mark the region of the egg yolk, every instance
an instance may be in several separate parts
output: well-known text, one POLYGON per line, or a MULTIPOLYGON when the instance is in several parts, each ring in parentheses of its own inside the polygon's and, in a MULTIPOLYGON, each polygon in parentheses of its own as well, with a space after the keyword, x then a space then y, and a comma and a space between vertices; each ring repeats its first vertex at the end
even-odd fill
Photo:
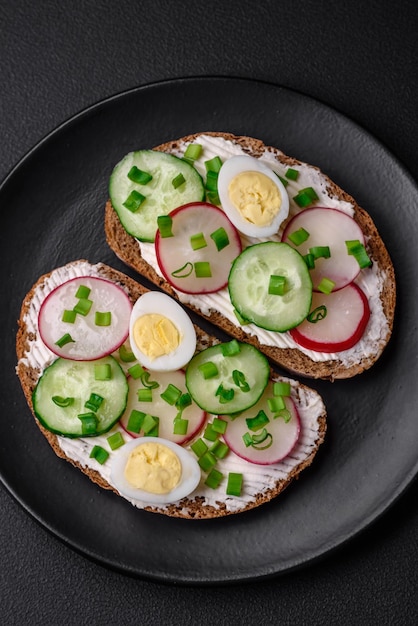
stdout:
POLYGON ((150 442, 137 446, 130 454, 124 472, 126 480, 130 483, 131 486, 154 494, 164 494, 168 493, 180 482, 181 474, 181 464, 179 458, 169 447, 159 443, 150 442))
POLYGON ((271 179, 263 173, 254 171, 246 171, 240 173, 231 180, 228 187, 229 198, 243 219, 258 226, 266 226, 270 224, 279 211, 282 200, 280 192, 271 179))
POLYGON ((172 321, 163 315, 155 313, 143 315, 137 319, 134 325, 133 332, 134 341, 138 347, 146 356, 152 360, 158 357, 169 354, 175 350, 180 345, 180 333, 172 321))

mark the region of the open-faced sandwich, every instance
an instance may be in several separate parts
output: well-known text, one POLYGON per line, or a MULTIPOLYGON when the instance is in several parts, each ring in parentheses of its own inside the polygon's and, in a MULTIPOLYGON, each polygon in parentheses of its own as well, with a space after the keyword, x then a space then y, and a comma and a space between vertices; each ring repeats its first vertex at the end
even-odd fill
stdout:
POLYGON ((394 269, 388 252, 369 214, 316 167, 289 157, 253 138, 208 132, 188 136, 159 146, 152 150, 138 150, 123 157, 111 174, 105 220, 106 241, 120 259, 167 292, 238 340, 251 344, 288 371, 310 377, 328 379, 349 378, 371 367, 381 355, 392 333, 396 294, 394 269))
POLYGON ((40 277, 22 303, 16 344, 18 361, 17 372, 28 403, 39 427, 57 455, 69 461, 102 487, 114 491, 138 507, 167 515, 186 518, 212 518, 245 511, 273 499, 312 462, 326 432, 326 412, 321 396, 307 386, 273 373, 264 354, 251 344, 235 340, 220 342, 195 325, 179 302, 163 292, 149 291, 127 276, 105 265, 77 260, 40 277))

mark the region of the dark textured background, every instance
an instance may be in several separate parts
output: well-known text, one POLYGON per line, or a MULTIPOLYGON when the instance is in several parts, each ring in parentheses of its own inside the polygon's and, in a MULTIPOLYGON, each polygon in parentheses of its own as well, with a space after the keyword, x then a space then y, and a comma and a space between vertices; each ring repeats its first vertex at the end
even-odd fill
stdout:
MULTIPOLYGON (((374 134, 403 163, 418 182, 418 75, 418 13, 415 0, 361 2, 350 0, 340 3, 322 0, 201 2, 74 0, 65 4, 55 1, 4 0, 0 4, 0 180, 44 136, 69 117, 97 101, 130 88, 168 78, 209 75, 255 78, 292 88, 331 105, 374 134)), ((0 592, 1 622, 7 624, 276 624, 418 624, 418 486, 416 481, 392 508, 369 529, 330 556, 308 568, 263 582, 227 587, 199 587, 171 586, 130 578, 97 565, 67 547, 40 526, 0 487, 0 592)))

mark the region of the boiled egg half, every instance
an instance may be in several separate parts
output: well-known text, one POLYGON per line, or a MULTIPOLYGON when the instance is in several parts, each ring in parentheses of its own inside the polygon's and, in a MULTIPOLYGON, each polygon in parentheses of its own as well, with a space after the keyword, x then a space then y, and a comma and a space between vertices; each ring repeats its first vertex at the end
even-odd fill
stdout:
POLYGON ((248 155, 240 155, 229 159, 221 166, 218 177, 218 194, 223 209, 230 220, 240 232, 250 237, 268 237, 277 233, 283 220, 287 218, 289 211, 289 199, 285 188, 276 174, 268 167, 255 158, 248 155))
POLYGON ((157 437, 142 437, 130 441, 120 448, 112 460, 111 473, 111 481, 118 491, 127 498, 141 504, 163 505, 178 501, 192 493, 199 484, 201 477, 201 471, 197 461, 193 455, 176 443, 157 437))
POLYGON ((196 350, 196 333, 190 318, 181 306, 173 299, 167 295, 159 292, 150 291, 142 295, 136 302, 133 307, 130 319, 129 330, 130 345, 135 356, 140 363, 149 370, 160 371, 174 371, 182 368, 190 361, 196 350))

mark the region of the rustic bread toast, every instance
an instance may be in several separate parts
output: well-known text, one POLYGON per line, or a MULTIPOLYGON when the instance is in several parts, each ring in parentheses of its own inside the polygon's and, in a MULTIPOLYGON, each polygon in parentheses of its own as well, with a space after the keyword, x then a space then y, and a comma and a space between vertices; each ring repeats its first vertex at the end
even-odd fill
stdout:
MULTIPOLYGON (((295 448, 284 461, 270 466, 257 466, 242 460, 230 453, 225 462, 227 468, 243 472, 245 484, 243 495, 234 498, 205 487, 202 480, 197 490, 189 497, 179 502, 162 506, 143 506, 146 510, 171 516, 192 519, 208 519, 245 511, 269 501, 283 491, 312 461, 324 439, 326 428, 326 412, 324 404, 318 393, 305 385, 291 380, 292 397, 298 407, 301 423, 301 434, 295 448)), ((32 394, 43 371, 56 357, 46 347, 40 338, 37 317, 42 302, 53 289, 67 280, 79 276, 95 276, 114 281, 122 287, 134 303, 147 289, 126 275, 102 263, 93 265, 83 260, 78 260, 44 275, 37 280, 23 301, 18 326, 16 349, 18 362, 16 370, 29 407, 34 415, 32 394)), ((56 454, 84 472, 92 481, 101 487, 119 493, 111 482, 110 473, 105 463, 103 467, 90 457, 88 452, 94 444, 95 437, 76 439, 70 439, 50 433, 35 417, 36 423, 56 454)), ((217 340, 196 326, 197 349, 201 350, 214 344, 217 340)))
POLYGON ((379 358, 388 342, 392 333, 396 299, 396 288, 394 268, 388 252, 370 215, 351 197, 317 168, 285 155, 279 150, 253 138, 225 133, 206 132, 191 135, 159 145, 154 149, 181 156, 188 144, 205 140, 221 142, 222 147, 234 154, 241 153, 260 158, 274 159, 277 168, 300 166, 321 186, 322 196, 318 202, 321 207, 326 201, 331 205, 340 203, 350 207, 354 219, 360 226, 365 236, 367 252, 373 263, 374 277, 377 293, 373 295, 371 321, 365 331, 364 338, 355 349, 329 355, 317 355, 296 345, 289 346, 269 345, 242 326, 233 322, 216 309, 200 305, 197 297, 192 300, 172 288, 155 265, 144 258, 146 246, 139 242, 125 231, 109 199, 105 205, 105 232, 108 245, 122 261, 171 295, 177 298, 198 314, 239 340, 251 343, 266 354, 271 360, 290 372, 304 376, 331 380, 349 378, 369 369, 379 358))

